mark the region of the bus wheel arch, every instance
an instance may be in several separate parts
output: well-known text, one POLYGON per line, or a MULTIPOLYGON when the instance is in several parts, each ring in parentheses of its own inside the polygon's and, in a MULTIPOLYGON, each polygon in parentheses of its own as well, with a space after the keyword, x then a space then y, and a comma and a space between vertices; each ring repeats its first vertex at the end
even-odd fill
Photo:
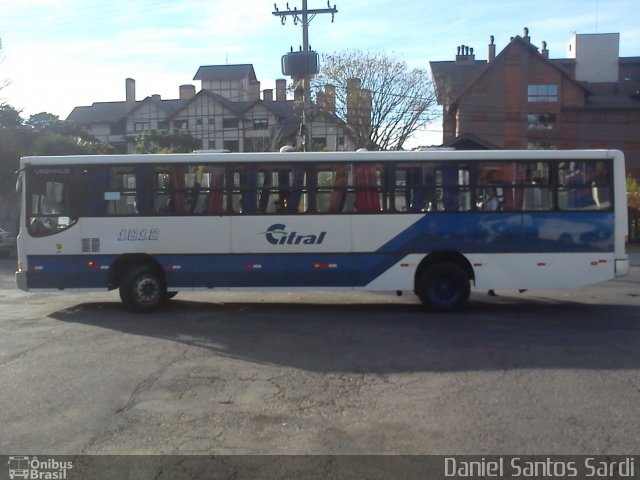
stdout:
POLYGON ((118 288, 121 300, 127 308, 139 312, 155 310, 167 297, 167 287, 165 274, 159 263, 152 256, 141 254, 126 254, 119 257, 112 265, 109 274, 109 289, 118 288))
POLYGON ((470 295, 471 281, 475 278, 473 268, 468 260, 461 254, 457 252, 435 252, 426 256, 416 270, 414 282, 416 294, 427 309, 438 311, 453 311, 458 310, 466 304, 470 295))

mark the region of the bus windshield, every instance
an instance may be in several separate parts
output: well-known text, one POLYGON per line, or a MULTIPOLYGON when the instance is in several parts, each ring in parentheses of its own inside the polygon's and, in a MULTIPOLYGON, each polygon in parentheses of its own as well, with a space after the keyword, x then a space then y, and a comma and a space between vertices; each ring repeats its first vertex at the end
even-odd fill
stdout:
POLYGON ((73 215, 73 203, 71 193, 71 189, 73 178, 73 170, 69 166, 59 168, 34 168, 32 174, 27 195, 28 228, 31 235, 36 236, 44 236, 54 234, 71 226, 77 221, 77 217, 73 215))

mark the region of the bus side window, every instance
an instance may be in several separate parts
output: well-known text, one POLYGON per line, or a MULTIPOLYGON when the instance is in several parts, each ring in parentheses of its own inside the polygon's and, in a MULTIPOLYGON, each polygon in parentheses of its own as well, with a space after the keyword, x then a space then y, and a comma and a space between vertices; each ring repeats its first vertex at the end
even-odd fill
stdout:
POLYGON ((561 210, 582 210, 611 209, 611 182, 609 165, 602 161, 569 161, 560 163, 559 174, 558 205, 561 210))
POLYGON ((334 187, 330 200, 329 213, 338 213, 343 211, 345 206, 346 197, 348 180, 347 167, 346 165, 338 165, 335 170, 334 187))
POLYGON ((305 212, 307 207, 306 188, 306 177, 304 167, 279 167, 277 168, 260 168, 259 179, 260 189, 259 204, 259 212, 271 214, 278 213, 301 213, 305 212))
POLYGON ((232 208, 234 213, 250 214, 254 214, 258 212, 258 173, 256 165, 247 165, 234 168, 233 175, 233 189, 232 208))
POLYGON ((607 163, 603 162, 597 162, 595 174, 592 181, 592 197, 597 209, 606 209, 611 207, 611 180, 609 174, 609 169, 607 163))
POLYGON ((522 161, 509 161, 505 162, 482 162, 477 165, 477 192, 476 205, 479 210, 493 210, 492 206, 498 203, 498 210, 513 211, 532 211, 551 210, 553 202, 553 197, 550 182, 550 168, 548 162, 522 161), (490 199, 493 191, 496 195, 497 201, 490 199))
POLYGON ((185 167, 177 166, 170 169, 170 185, 171 189, 170 194, 170 212, 179 215, 184 215, 187 211, 186 173, 185 167))
POLYGON ((523 209, 530 211, 550 210, 552 207, 552 193, 550 183, 550 170, 548 162, 527 162, 526 167, 526 175, 524 183, 524 192, 523 209))
POLYGON ((354 205, 358 213, 373 213, 381 211, 382 199, 382 182, 384 169, 381 165, 371 164, 354 164, 354 169, 355 173, 354 177, 355 201, 354 205))
POLYGON ((166 171, 163 170, 155 172, 154 199, 154 213, 162 215, 170 213, 171 204, 169 191, 170 187, 170 173, 166 171))
POLYGON ((186 215, 202 213, 207 201, 201 197, 201 190, 203 178, 208 182, 210 178, 209 174, 203 175, 203 167, 185 166, 158 166, 154 172, 153 199, 153 213, 161 215, 186 215))
POLYGON ((315 198, 315 210, 319 213, 339 213, 343 212, 346 198, 348 179, 347 166, 343 164, 341 165, 335 165, 319 166, 315 171, 315 181, 316 185, 315 198))
POLYGON ((290 181, 291 188, 289 194, 288 202, 285 208, 286 212, 292 213, 301 212, 306 212, 307 207, 306 173, 304 167, 294 167, 291 172, 291 183, 290 181))
POLYGON ((394 203, 394 207, 396 211, 414 213, 432 211, 436 210, 437 206, 437 200, 434 168, 432 164, 408 164, 397 166, 395 170, 394 203))
POLYGON ((107 213, 108 203, 108 196, 106 192, 109 188, 109 168, 105 166, 91 166, 83 171, 84 183, 86 188, 85 192, 84 213, 88 216, 102 216, 107 213))
POLYGON ((466 164, 451 163, 447 164, 445 163, 440 170, 441 177, 440 182, 442 194, 442 206, 444 211, 467 211, 471 209, 470 171, 466 164))
POLYGON ((521 186, 525 176, 526 167, 514 162, 502 162, 500 166, 499 180, 503 187, 503 202, 505 211, 521 211, 523 207, 524 191, 521 186))
POLYGON ((138 213, 137 204, 137 178, 141 176, 136 174, 132 167, 110 167, 110 174, 109 191, 104 193, 107 201, 107 215, 135 215, 138 213))
POLYGON ((477 164, 476 203, 477 210, 488 211, 499 211, 504 209, 504 202, 501 185, 499 180, 501 177, 501 165, 498 163, 483 163, 477 164))
POLYGON ((204 212, 202 213, 216 215, 225 212, 225 168, 221 166, 208 167, 201 175, 200 185, 204 192, 205 201, 204 212))

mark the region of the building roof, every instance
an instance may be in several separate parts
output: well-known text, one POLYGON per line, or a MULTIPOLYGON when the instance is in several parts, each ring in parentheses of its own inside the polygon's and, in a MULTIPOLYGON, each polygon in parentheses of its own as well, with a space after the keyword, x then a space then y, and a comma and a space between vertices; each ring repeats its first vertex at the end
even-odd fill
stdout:
POLYGON ((193 79, 194 80, 237 80, 249 77, 252 81, 258 81, 252 64, 240 64, 238 65, 220 65, 200 66, 193 79))
POLYGON ((132 115, 136 110, 140 108, 146 103, 154 104, 155 105, 166 113, 168 117, 172 115, 177 111, 181 109, 189 101, 182 99, 173 99, 163 100, 158 96, 153 96, 147 97, 141 101, 136 101, 136 106, 127 113, 127 115, 132 115))
MULTIPOLYGON (((430 62, 438 97, 438 104, 445 105, 453 103, 461 97, 478 80, 497 64, 504 59, 508 50, 517 46, 524 48, 539 55, 538 48, 531 44, 529 40, 516 35, 495 58, 492 62, 474 60, 458 62, 454 61, 430 62)), ((572 77, 569 71, 556 61, 547 59, 540 55, 542 59, 559 72, 567 79, 589 93, 588 87, 572 77)))
POLYGON ((146 103, 151 103, 155 104, 170 116, 180 109, 186 104, 187 100, 175 99, 163 100, 154 96, 135 102, 136 106, 128 112, 126 101, 110 102, 96 102, 89 106, 83 106, 75 107, 65 121, 67 121, 77 124, 115 123, 122 120, 146 103))
POLYGON ((460 62, 446 61, 430 62, 433 79, 435 83, 438 102, 440 104, 448 104, 452 100, 458 97, 468 84, 472 83, 487 68, 488 62, 481 60, 460 62))
POLYGON ((232 102, 225 97, 211 90, 205 89, 201 89, 197 94, 187 101, 182 101, 181 105, 170 113, 174 117, 179 115, 181 111, 189 107, 189 105, 196 101, 203 96, 208 96, 210 97, 219 103, 226 109, 237 116, 241 116, 244 111, 248 109, 247 104, 253 105, 257 102, 232 102))
POLYGON ((126 102, 121 101, 119 102, 98 102, 94 103, 90 106, 83 106, 75 107, 69 115, 66 120, 73 123, 78 124, 107 123, 114 123, 124 118, 127 115, 126 102))
POLYGON ((443 144, 442 147, 451 147, 457 150, 497 150, 502 149, 496 145, 470 133, 464 133, 443 144))

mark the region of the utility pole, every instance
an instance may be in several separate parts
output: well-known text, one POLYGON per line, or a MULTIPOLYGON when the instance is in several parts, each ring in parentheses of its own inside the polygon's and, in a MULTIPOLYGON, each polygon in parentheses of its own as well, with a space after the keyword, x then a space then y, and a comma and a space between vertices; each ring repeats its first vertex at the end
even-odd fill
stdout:
MULTIPOLYGON (((313 19, 318 14, 330 13, 333 23, 335 13, 338 13, 335 4, 332 8, 328 0, 327 5, 328 8, 318 9, 308 9, 307 4, 307 0, 302 0, 302 10, 298 10, 296 6, 292 11, 287 2, 285 11, 280 11, 275 3, 274 8, 273 15, 280 17, 283 26, 286 22, 287 17, 292 16, 295 26, 301 21, 303 32, 303 39, 302 52, 306 53, 310 52, 308 26, 313 19)), ((303 143, 304 151, 311 151, 312 147, 311 142, 311 101, 310 84, 311 76, 317 73, 317 66, 315 71, 308 69, 302 72, 298 78, 303 82, 303 118, 301 128, 301 132, 303 135, 303 143)))

